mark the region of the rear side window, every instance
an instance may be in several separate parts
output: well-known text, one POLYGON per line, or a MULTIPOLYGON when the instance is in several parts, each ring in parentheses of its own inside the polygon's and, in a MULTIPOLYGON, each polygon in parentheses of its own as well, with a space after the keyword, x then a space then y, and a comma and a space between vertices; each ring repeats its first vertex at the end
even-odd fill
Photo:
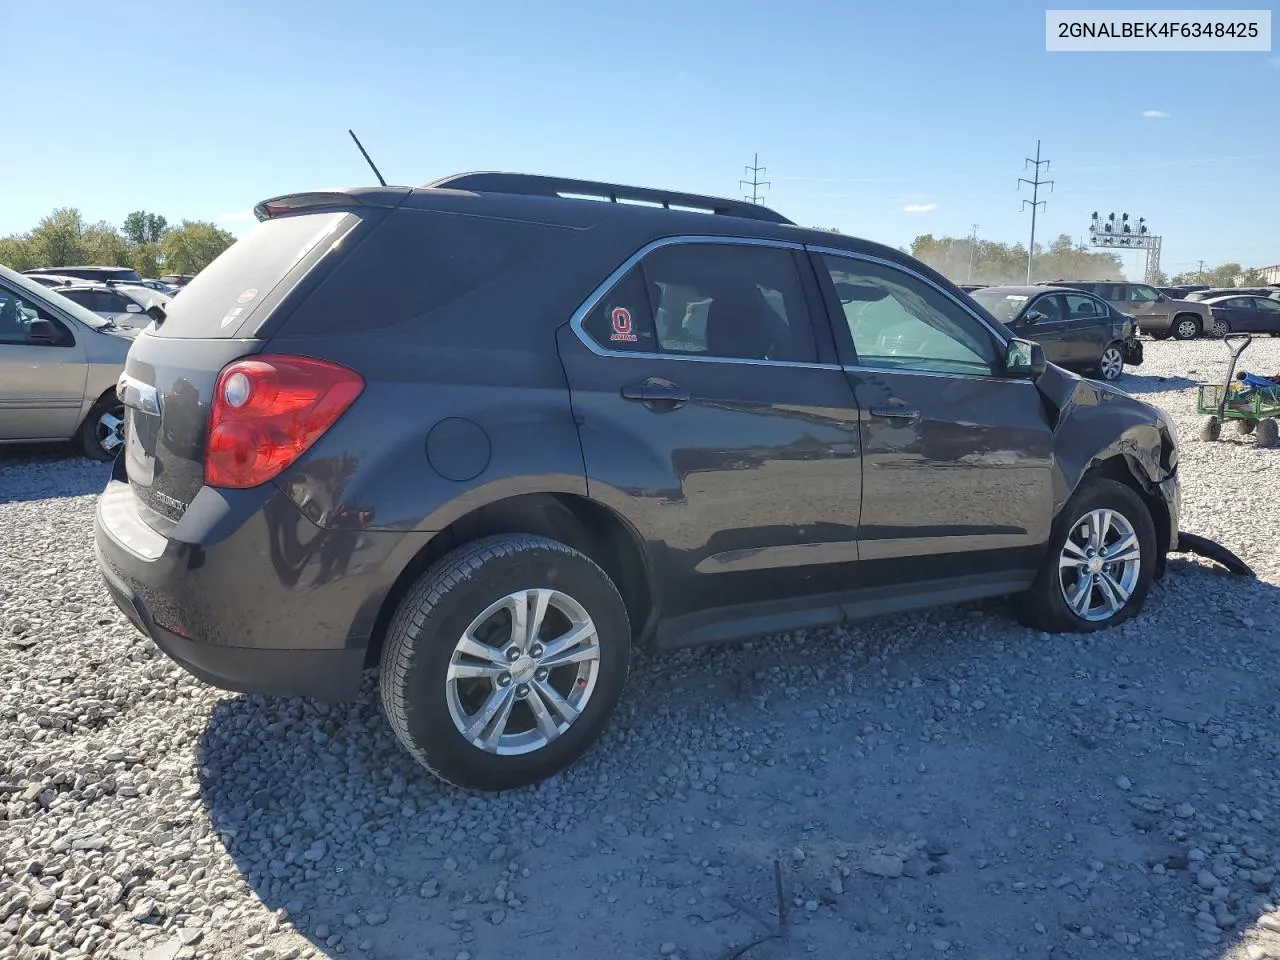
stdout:
MULTIPOLYGON (((280 334, 287 336, 356 333, 395 326, 429 314, 494 281, 575 235, 574 229, 553 225, 399 208, 355 246, 287 321, 280 334)), ((196 278, 174 302, 188 296, 196 278)))
POLYGON ((220 255, 185 286, 181 295, 166 306, 166 320, 154 332, 164 337, 205 339, 234 337, 253 310, 300 260, 335 234, 340 224, 349 214, 345 212, 322 212, 276 218, 262 222, 220 255))
POLYGON ((817 356, 806 298, 794 254, 790 250, 756 245, 712 243, 679 243, 656 248, 599 302, 584 321, 584 330, 604 349, 740 359, 812 362, 817 356))

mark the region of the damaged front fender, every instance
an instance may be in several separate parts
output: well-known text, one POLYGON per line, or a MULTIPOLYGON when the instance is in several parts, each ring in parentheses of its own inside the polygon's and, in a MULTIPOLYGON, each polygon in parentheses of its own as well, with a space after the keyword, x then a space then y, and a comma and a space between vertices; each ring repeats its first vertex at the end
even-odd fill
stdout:
POLYGON ((1054 436, 1053 500, 1056 517, 1086 475, 1094 471, 1117 473, 1121 471, 1134 480, 1150 501, 1164 507, 1155 519, 1162 546, 1157 572, 1162 572, 1165 553, 1178 550, 1181 497, 1177 473, 1178 448, 1174 429, 1162 411, 1121 391, 1050 365, 1036 381, 1054 436))

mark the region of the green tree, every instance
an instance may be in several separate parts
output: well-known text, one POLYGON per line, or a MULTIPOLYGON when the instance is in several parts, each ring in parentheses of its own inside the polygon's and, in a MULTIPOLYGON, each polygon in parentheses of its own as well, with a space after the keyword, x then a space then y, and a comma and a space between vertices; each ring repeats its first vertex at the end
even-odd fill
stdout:
POLYGON ((141 210, 129 214, 126 218, 122 227, 121 232, 130 245, 135 246, 146 244, 158 244, 161 240, 168 227, 166 218, 160 215, 141 210))
POLYGON ((34 268, 40 265, 36 260, 28 235, 15 234, 0 239, 0 263, 14 270, 21 271, 34 268))
POLYGON ((127 253, 127 264, 139 273, 143 277, 155 277, 162 272, 160 268, 160 247, 158 243, 148 242, 130 246, 127 253))
POLYGON ((1207 269, 1187 271, 1174 276, 1172 282, 1176 284, 1202 284, 1216 288, 1250 284, 1237 282, 1238 278, 1243 279, 1244 270, 1239 263, 1231 262, 1207 269))
POLYGON ((184 220, 180 226, 167 231, 160 243, 161 258, 166 272, 184 274, 196 274, 236 241, 233 235, 209 222, 184 220))

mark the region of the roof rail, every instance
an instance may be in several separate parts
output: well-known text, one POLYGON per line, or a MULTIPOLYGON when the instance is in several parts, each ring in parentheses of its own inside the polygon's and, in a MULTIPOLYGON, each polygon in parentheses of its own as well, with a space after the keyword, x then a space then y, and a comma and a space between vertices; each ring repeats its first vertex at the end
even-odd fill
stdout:
POLYGON ((736 200, 600 182, 526 174, 498 172, 474 172, 448 176, 425 185, 429 188, 575 199, 603 200, 615 203, 626 202, 709 213, 784 224, 794 223, 770 208, 744 200, 736 200))

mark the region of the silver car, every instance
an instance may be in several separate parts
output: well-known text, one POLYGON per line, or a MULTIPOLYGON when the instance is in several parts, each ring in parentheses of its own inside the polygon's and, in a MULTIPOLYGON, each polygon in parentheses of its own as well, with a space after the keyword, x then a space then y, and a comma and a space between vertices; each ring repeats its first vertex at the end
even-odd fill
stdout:
POLYGON ((125 330, 17 272, 0 265, 0 444, 74 440, 85 454, 97 460, 112 460, 124 445, 123 409, 115 389, 136 330, 125 330))
POLYGON ((89 281, 80 281, 74 284, 54 288, 58 294, 76 303, 99 316, 112 321, 120 328, 141 329, 151 321, 146 312, 151 306, 158 305, 165 309, 171 298, 165 294, 141 284, 109 283, 100 283, 89 281))
POLYGON ((1053 284, 1084 291, 1106 301, 1118 311, 1135 319, 1141 332, 1161 341, 1172 337, 1179 340, 1193 339, 1212 329, 1213 322, 1206 304, 1194 301, 1170 298, 1151 285, 1137 282, 1100 282, 1064 281, 1053 284))

